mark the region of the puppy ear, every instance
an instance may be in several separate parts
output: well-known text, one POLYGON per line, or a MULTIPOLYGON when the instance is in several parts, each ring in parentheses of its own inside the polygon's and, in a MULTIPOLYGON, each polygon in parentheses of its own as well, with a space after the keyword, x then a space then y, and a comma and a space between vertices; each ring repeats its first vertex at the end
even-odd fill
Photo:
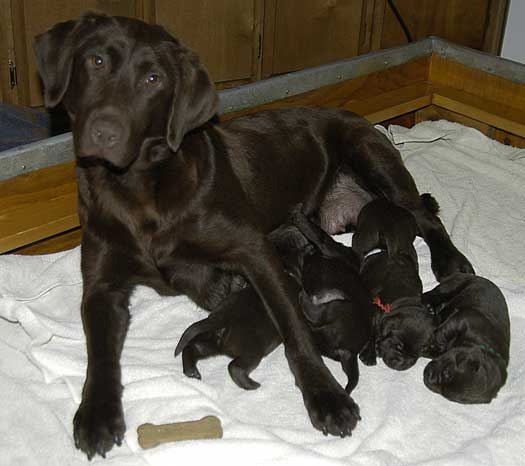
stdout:
POLYGON ((71 20, 56 25, 49 30, 35 37, 33 48, 36 58, 37 67, 44 85, 44 97, 46 107, 53 107, 60 103, 68 87, 71 75, 73 58, 73 52, 72 47, 68 44, 70 35, 79 21, 71 20))
POLYGON ((207 71, 199 62, 197 55, 188 49, 181 53, 179 80, 175 87, 172 105, 168 122, 167 141, 170 148, 174 151, 178 150, 184 136, 188 132, 204 124, 216 115, 218 107, 218 96, 207 71))

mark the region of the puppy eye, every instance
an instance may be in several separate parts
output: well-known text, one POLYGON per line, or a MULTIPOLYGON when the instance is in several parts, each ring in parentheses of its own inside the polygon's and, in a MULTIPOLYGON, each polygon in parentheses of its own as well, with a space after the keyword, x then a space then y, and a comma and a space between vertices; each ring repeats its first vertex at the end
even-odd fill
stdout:
POLYGON ((152 74, 149 74, 146 80, 146 83, 150 85, 154 85, 160 83, 160 77, 159 75, 155 73, 150 73, 152 74))
POLYGON ((91 66, 96 69, 100 69, 104 67, 105 63, 103 57, 102 57, 98 55, 93 55, 89 57, 88 56, 88 61, 91 66))

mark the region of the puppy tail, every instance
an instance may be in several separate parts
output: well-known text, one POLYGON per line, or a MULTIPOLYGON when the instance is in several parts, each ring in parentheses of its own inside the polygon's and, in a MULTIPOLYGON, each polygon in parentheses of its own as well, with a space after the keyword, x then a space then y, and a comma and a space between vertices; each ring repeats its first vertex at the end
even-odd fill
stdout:
POLYGON ((213 313, 212 313, 206 318, 190 325, 183 333, 179 341, 175 350, 175 357, 177 357, 192 340, 203 333, 217 330, 227 325, 227 317, 225 312, 218 311, 213 313))
POLYGON ((435 215, 439 214, 440 207, 436 199, 429 193, 424 193, 420 195, 420 198, 423 203, 424 207, 431 213, 435 215))

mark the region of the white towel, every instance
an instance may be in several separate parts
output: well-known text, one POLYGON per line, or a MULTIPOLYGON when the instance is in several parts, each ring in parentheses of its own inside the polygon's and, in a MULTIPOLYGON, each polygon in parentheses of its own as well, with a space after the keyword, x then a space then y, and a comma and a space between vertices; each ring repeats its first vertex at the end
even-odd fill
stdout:
MULTIPOLYGON (((173 350, 184 328, 207 314, 183 297, 166 298, 145 287, 139 287, 132 296, 130 310, 132 319, 122 358, 124 392, 123 401, 127 427, 125 444, 110 451, 106 460, 96 457, 90 464, 130 466, 187 464, 320 465, 516 465, 524 463, 523 434, 525 423, 525 322, 521 310, 525 303, 522 229, 525 216, 523 194, 525 151, 507 148, 485 138, 480 132, 445 122, 419 124, 413 128, 390 127, 389 136, 400 144, 401 153, 421 192, 431 191, 441 204, 443 220, 457 245, 472 261, 478 273, 494 280, 502 289, 511 311, 512 341, 508 382, 494 401, 487 405, 463 405, 452 403, 426 389, 422 379, 425 359, 406 372, 394 372, 379 362, 376 367, 361 366, 360 383, 352 395, 361 408, 362 419, 350 438, 325 437, 311 426, 301 398, 286 363, 282 346, 264 360, 252 376, 263 385, 256 391, 246 392, 237 387, 227 374, 227 357, 212 358, 199 363, 203 381, 185 378, 180 358, 173 358, 173 350), (224 439, 189 441, 143 450, 138 446, 136 428, 144 422, 163 423, 197 419, 209 414, 217 415, 223 423, 224 439)), ((36 257, 0 256, 0 413, 0 465, 88 465, 86 457, 75 449, 72 434, 72 419, 80 399, 86 364, 85 342, 79 315, 81 285, 78 248, 68 252, 36 257)), ((436 284, 431 272, 428 248, 421 239, 415 241, 424 286, 427 290, 436 284)), ((338 363, 326 361, 341 384, 347 383, 338 363)), ((336 238, 350 245, 352 235, 343 235, 336 238)))

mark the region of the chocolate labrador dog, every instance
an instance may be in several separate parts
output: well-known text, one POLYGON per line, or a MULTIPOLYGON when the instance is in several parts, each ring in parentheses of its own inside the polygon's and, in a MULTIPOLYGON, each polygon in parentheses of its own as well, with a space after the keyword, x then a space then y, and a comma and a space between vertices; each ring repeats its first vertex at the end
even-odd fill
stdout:
POLYGON ((506 381, 509 358, 510 334, 510 325, 507 305, 504 296, 496 285, 487 279, 469 274, 457 273, 448 277, 432 290, 423 295, 423 301, 435 310, 439 325, 428 343, 427 352, 429 357, 435 357, 424 369, 424 383, 431 390, 452 401, 469 404, 476 403, 489 403, 497 394, 506 381))
POLYGON ((469 262, 452 243, 441 221, 424 208, 413 180, 393 145, 364 119, 352 113, 336 109, 293 108, 264 112, 218 124, 215 118, 219 98, 206 71, 195 54, 159 26, 124 17, 87 14, 78 19, 60 23, 35 38, 34 50, 48 108, 62 103, 71 118, 77 167, 79 214, 83 230, 81 264, 83 279, 82 319, 87 343, 88 365, 81 403, 74 419, 75 444, 91 458, 97 453, 103 456, 124 438, 120 357, 130 318, 128 310, 130 294, 138 284, 148 285, 165 294, 185 294, 204 309, 213 309, 231 291, 234 274, 240 273, 255 287, 283 340, 286 356, 313 425, 327 434, 349 435, 358 421, 357 406, 326 368, 293 293, 294 288, 266 234, 284 222, 293 207, 302 202, 308 215, 313 215, 328 233, 343 231, 348 223, 354 223, 366 193, 385 196, 413 212, 419 232, 430 246, 434 273, 440 279, 458 270, 473 271, 469 262))
MULTIPOLYGON (((435 328, 435 318, 421 302, 422 286, 419 271, 417 254, 413 244, 417 231, 417 226, 413 215, 405 209, 384 198, 377 198, 364 206, 359 215, 355 234, 352 239, 352 247, 363 258, 360 274, 363 281, 370 291, 377 310, 374 320, 374 329, 377 353, 388 367, 397 370, 405 370, 413 366, 421 355, 422 349, 431 336, 435 328), (377 252, 373 252, 377 248, 381 249, 377 252)), ((437 214, 439 207, 434 198, 426 192, 420 197, 430 213, 437 214)))

